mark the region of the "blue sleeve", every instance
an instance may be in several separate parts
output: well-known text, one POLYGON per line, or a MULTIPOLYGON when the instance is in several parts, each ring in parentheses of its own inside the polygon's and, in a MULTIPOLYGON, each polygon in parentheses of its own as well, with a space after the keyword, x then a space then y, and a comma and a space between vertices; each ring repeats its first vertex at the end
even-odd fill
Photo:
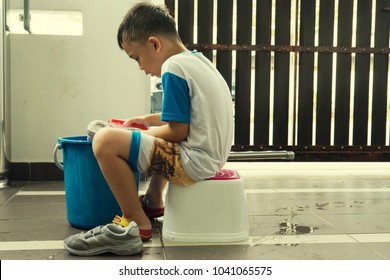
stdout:
POLYGON ((162 121, 173 121, 177 122, 190 123, 190 101, 189 88, 186 80, 175 75, 169 72, 163 73, 162 80, 163 91, 164 93, 163 98, 161 118, 162 121))

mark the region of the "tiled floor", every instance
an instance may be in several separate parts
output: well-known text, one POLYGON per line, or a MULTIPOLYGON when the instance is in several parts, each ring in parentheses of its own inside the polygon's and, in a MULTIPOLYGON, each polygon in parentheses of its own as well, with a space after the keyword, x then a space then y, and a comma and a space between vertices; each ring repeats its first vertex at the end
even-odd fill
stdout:
MULTIPOLYGON (((243 242, 228 244, 187 244, 169 241, 161 238, 162 219, 154 221, 154 238, 145 244, 143 253, 135 256, 123 257, 107 254, 87 259, 151 259, 155 260, 170 259, 221 259, 316 260, 320 259, 339 260, 390 260, 390 163, 309 163, 287 162, 260 162, 258 163, 228 163, 226 167, 238 170, 245 181, 249 208, 250 238, 243 242)), ((81 259, 66 252, 63 248, 63 239, 69 235, 81 231, 70 226, 67 221, 66 214, 64 182, 14 182, 12 187, 0 190, 0 259, 81 259)), ((142 183, 141 190, 145 190, 146 183, 142 183)))

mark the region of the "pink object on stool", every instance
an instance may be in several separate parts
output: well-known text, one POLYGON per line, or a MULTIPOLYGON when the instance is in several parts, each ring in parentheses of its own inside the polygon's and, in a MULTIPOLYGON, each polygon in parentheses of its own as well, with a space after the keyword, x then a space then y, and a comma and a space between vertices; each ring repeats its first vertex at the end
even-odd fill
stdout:
POLYGON ((231 170, 223 169, 210 179, 198 182, 188 187, 179 186, 170 183, 166 194, 165 205, 165 211, 163 225, 163 238, 174 241, 195 242, 233 242, 246 240, 249 235, 247 204, 247 200, 243 180, 235 170, 231 170))
POLYGON ((240 177, 236 170, 222 169, 221 170, 217 172, 217 173, 214 177, 207 179, 210 180, 235 180, 240 178, 240 177))

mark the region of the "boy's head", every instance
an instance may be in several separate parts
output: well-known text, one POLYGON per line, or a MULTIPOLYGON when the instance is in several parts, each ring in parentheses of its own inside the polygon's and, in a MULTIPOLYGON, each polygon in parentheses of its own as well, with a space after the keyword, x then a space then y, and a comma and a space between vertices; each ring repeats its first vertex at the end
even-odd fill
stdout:
POLYGON ((154 36, 163 36, 168 39, 181 41, 176 29, 176 25, 174 20, 167 11, 160 7, 147 3, 139 3, 129 10, 119 27, 117 37, 119 47, 123 49, 124 44, 133 42, 146 43, 149 37, 154 36))
POLYGON ((119 47, 127 53, 130 58, 136 60, 141 71, 142 69, 146 74, 150 74, 154 76, 161 77, 161 67, 166 59, 173 55, 186 50, 179 37, 174 19, 170 16, 168 12, 157 6, 147 3, 139 3, 128 12, 119 27, 117 37, 119 47))

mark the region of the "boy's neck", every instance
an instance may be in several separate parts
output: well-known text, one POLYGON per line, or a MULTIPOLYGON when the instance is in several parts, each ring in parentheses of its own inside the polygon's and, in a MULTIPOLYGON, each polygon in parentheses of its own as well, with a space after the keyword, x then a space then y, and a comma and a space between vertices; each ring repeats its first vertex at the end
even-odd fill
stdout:
POLYGON ((183 52, 188 52, 189 50, 185 47, 183 43, 179 41, 170 41, 165 43, 168 45, 167 52, 167 58, 177 54, 179 54, 183 52))

